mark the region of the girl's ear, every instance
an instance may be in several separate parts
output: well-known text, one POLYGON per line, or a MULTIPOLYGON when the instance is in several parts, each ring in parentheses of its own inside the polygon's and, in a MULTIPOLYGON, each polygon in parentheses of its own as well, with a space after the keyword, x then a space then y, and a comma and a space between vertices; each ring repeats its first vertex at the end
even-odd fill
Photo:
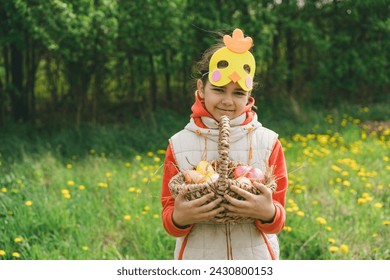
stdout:
POLYGON ((203 98, 204 98, 204 87, 203 83, 201 79, 198 79, 197 82, 197 89, 200 97, 203 98))

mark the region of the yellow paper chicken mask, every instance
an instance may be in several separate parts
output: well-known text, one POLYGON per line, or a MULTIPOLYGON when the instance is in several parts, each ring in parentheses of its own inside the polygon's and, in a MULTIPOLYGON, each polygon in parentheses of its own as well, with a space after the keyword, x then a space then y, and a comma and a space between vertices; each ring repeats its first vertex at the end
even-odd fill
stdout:
POLYGON ((226 85, 233 81, 234 83, 238 83, 243 90, 248 91, 253 88, 253 81, 255 70, 255 61, 254 57, 249 50, 252 46, 253 42, 251 37, 244 37, 243 32, 239 29, 234 29, 232 36, 226 35, 223 38, 225 46, 215 52, 210 59, 208 78, 211 84, 221 87, 226 85))

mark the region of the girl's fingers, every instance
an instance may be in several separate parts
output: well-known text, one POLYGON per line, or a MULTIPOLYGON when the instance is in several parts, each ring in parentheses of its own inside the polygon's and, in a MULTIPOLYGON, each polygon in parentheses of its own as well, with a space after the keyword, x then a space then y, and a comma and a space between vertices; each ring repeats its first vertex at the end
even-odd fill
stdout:
POLYGON ((265 194, 269 194, 271 193, 269 189, 263 184, 262 183, 254 182, 254 184, 253 184, 261 193, 265 195, 265 194))
POLYGON ((207 203, 207 201, 208 201, 214 197, 215 197, 215 194, 214 193, 210 193, 206 195, 205 195, 200 198, 196 199, 191 202, 193 202, 193 206, 198 207, 199 207, 207 203))
POLYGON ((242 207, 244 207, 245 201, 242 201, 234 198, 226 194, 225 194, 224 198, 232 205, 239 208, 242 207))

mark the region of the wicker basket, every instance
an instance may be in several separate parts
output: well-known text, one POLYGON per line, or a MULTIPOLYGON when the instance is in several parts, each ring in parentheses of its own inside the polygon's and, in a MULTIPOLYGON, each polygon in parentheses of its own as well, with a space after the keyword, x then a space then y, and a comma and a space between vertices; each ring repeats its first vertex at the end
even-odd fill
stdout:
MULTIPOLYGON (((173 197, 176 198, 177 196, 184 187, 188 188, 185 198, 190 201, 201 197, 212 192, 216 194, 213 200, 219 197, 222 197, 227 194, 237 199, 244 200, 241 196, 231 190, 229 187, 233 185, 238 187, 254 194, 259 194, 258 189, 252 185, 243 184, 233 178, 233 170, 238 166, 244 164, 232 161, 229 158, 230 142, 230 122, 228 117, 222 116, 219 123, 219 128, 218 159, 211 162, 211 164, 219 175, 218 180, 195 184, 187 184, 182 172, 180 172, 171 178, 168 186, 173 197)), ((225 212, 222 212, 212 219, 211 222, 222 223, 228 223, 249 222, 254 221, 254 219, 245 217, 233 216, 227 216, 225 212)), ((276 188, 276 182, 273 173, 273 167, 267 167, 263 184, 269 188, 274 192, 276 188)), ((223 203, 229 203, 224 197, 223 199, 223 203)))

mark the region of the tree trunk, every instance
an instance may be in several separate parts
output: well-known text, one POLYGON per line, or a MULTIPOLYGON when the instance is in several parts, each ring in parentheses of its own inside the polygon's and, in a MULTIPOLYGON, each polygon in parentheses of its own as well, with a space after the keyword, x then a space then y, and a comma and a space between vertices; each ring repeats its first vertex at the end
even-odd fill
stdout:
POLYGON ((0 127, 4 126, 5 124, 5 95, 4 88, 1 77, 0 79, 0 127))
POLYGON ((286 49, 287 69, 287 73, 286 90, 288 95, 291 95, 293 90, 294 83, 294 79, 293 74, 295 63, 295 55, 294 53, 295 51, 293 43, 293 35, 290 27, 288 27, 286 31, 286 49))
POLYGON ((153 55, 149 54, 148 59, 149 57, 150 74, 151 72, 150 79, 150 88, 152 100, 152 108, 155 113, 157 106, 157 79, 154 64, 153 55))
POLYGON ((15 44, 11 44, 11 82, 12 88, 10 92, 11 96, 11 103, 13 114, 15 121, 25 121, 29 118, 28 101, 28 96, 25 91, 23 85, 24 76, 23 65, 23 53, 15 44))
POLYGON ((172 98, 170 84, 170 66, 168 60, 169 62, 169 54, 167 53, 166 52, 163 56, 162 60, 164 69, 165 87, 166 104, 172 101, 172 98))

